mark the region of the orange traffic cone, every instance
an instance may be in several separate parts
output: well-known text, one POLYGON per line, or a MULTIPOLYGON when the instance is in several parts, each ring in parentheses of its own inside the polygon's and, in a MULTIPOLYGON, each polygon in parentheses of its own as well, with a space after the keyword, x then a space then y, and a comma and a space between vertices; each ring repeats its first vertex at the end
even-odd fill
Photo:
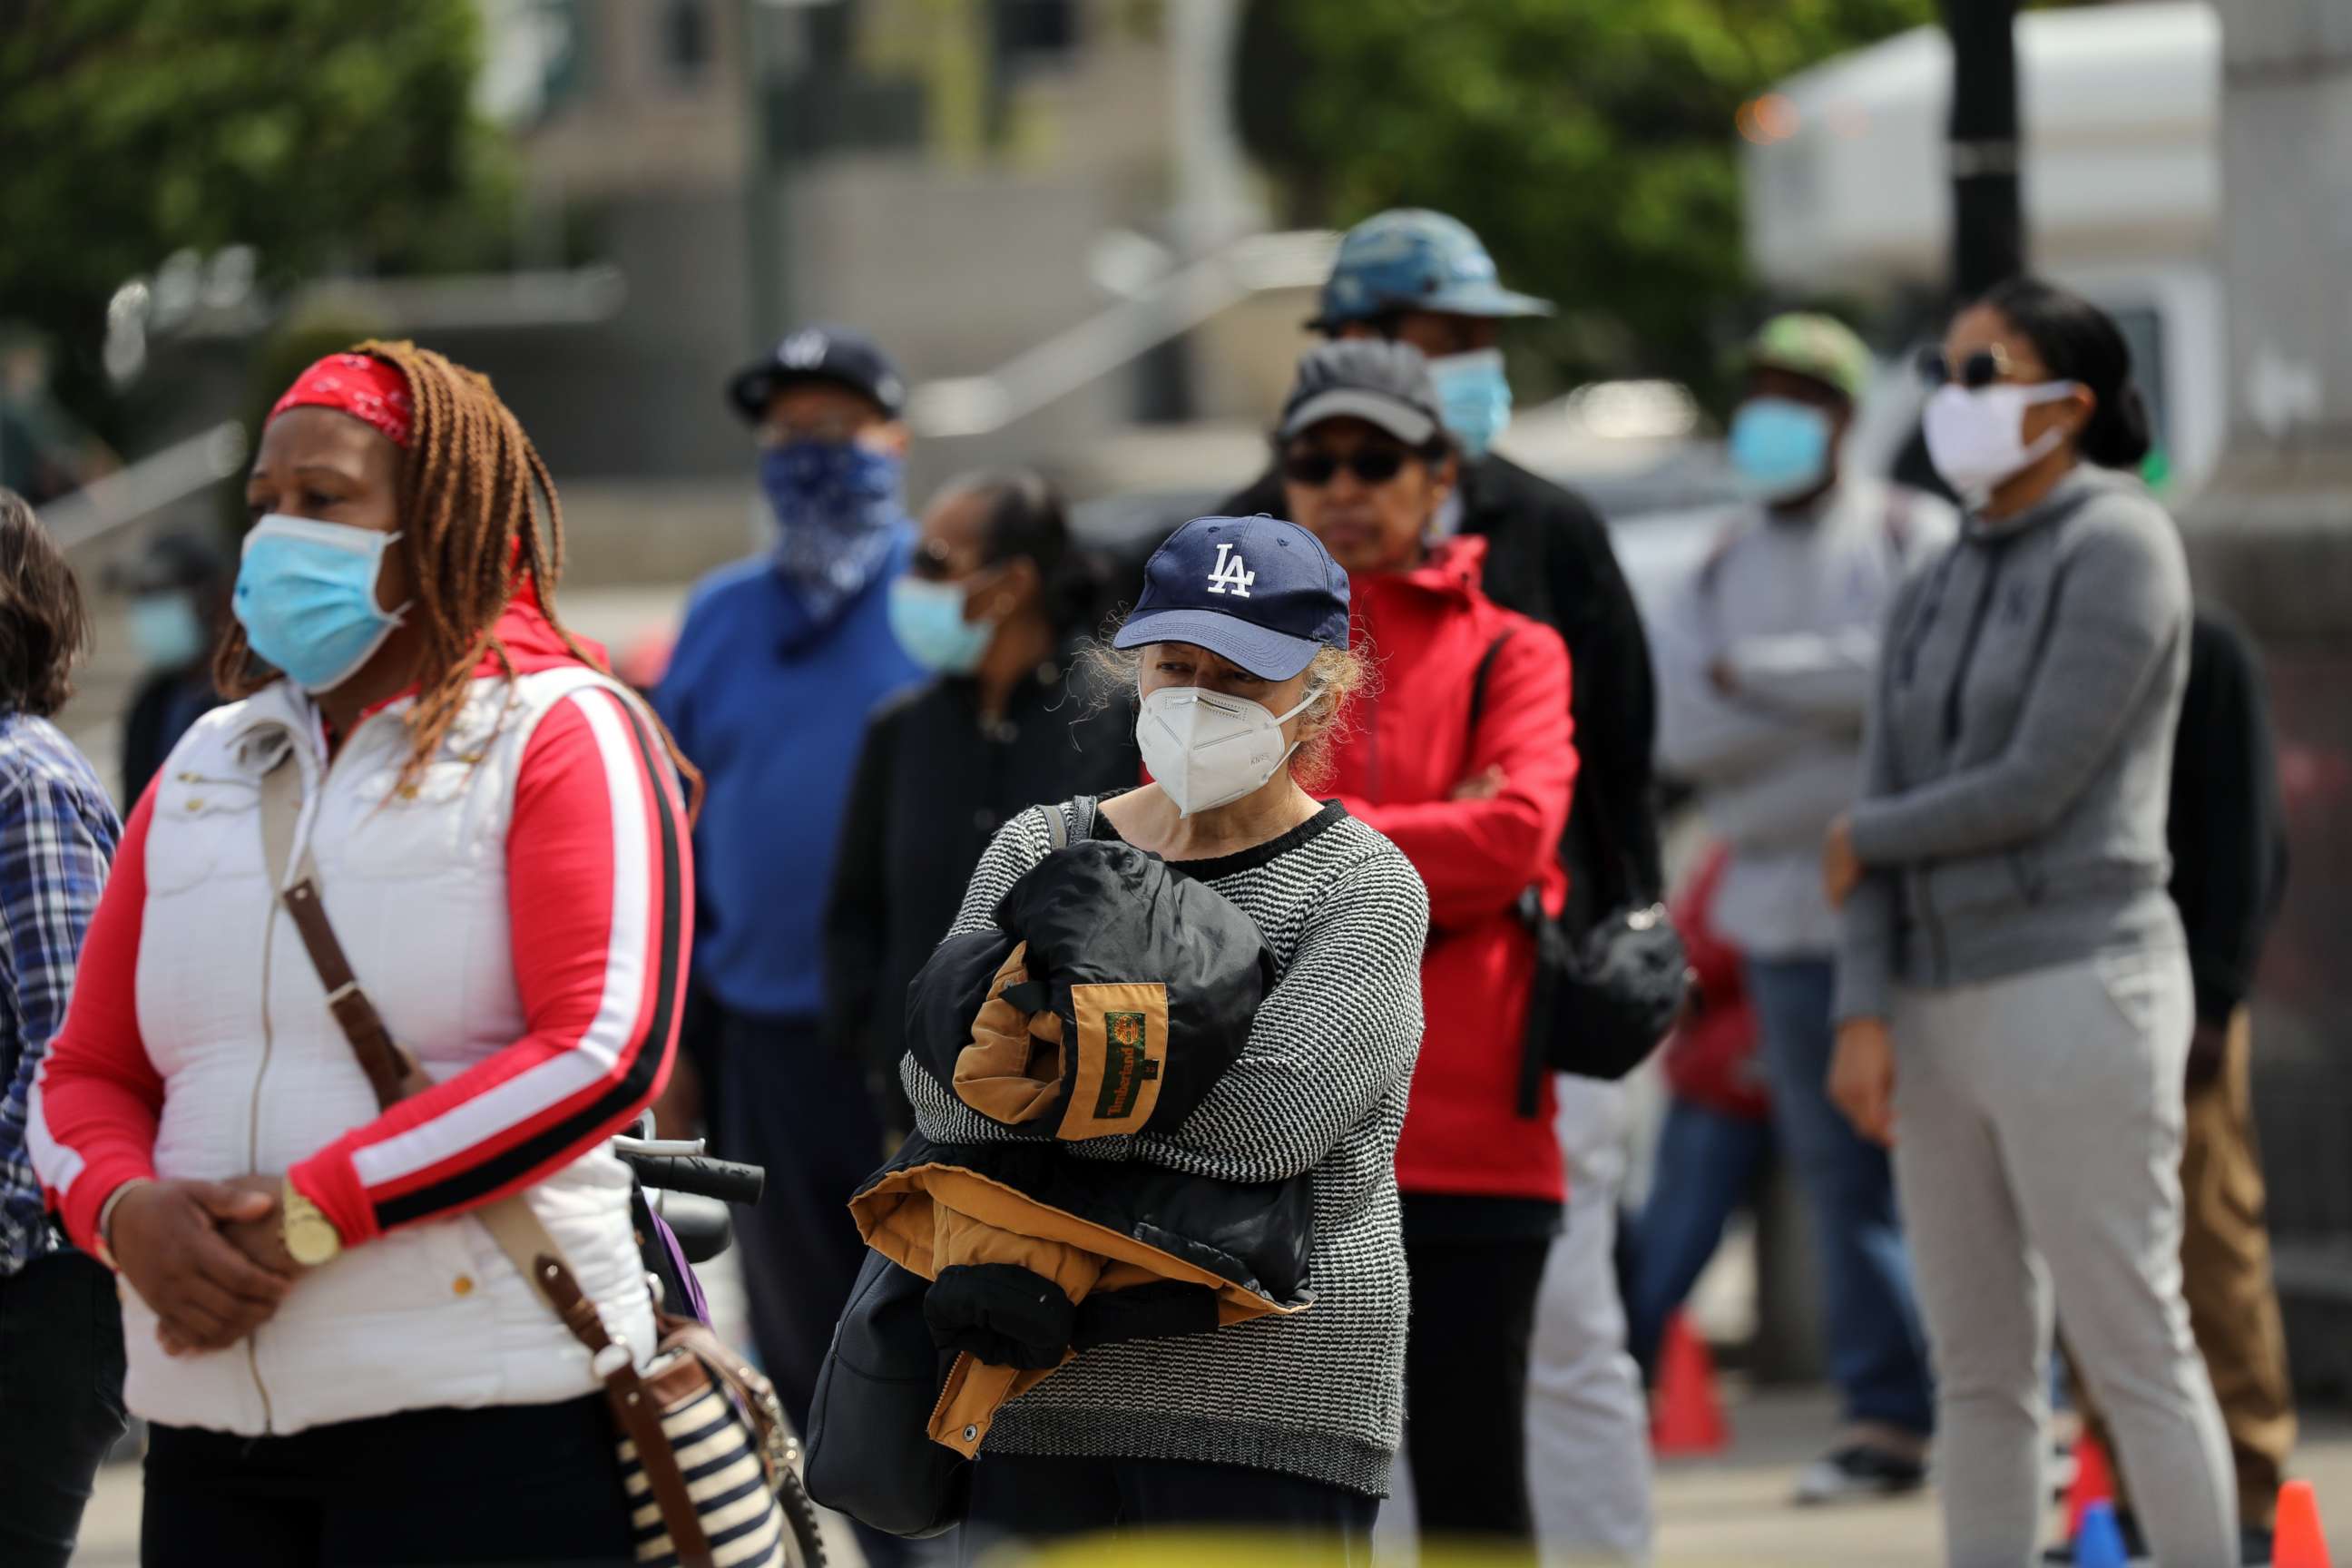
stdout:
POLYGON ((1679 1313, 1670 1321, 1664 1341, 1653 1426, 1654 1447, 1661 1457, 1708 1455, 1723 1452, 1729 1441, 1727 1427, 1717 1391, 1711 1356, 1704 1342, 1692 1331, 1679 1313))
POLYGON ((2296 1480, 2284 1485, 2279 1499, 2273 1562, 2275 1568, 2331 1568, 2331 1557, 2322 1529, 2315 1491, 2309 1480, 2296 1480))
POLYGON ((2079 1537, 2086 1512, 2095 1503, 2113 1501, 2114 1494, 2113 1476, 2108 1458, 2097 1439, 2086 1431, 2076 1442, 2077 1472, 2068 1500, 2066 1539, 2071 1542, 2079 1537))

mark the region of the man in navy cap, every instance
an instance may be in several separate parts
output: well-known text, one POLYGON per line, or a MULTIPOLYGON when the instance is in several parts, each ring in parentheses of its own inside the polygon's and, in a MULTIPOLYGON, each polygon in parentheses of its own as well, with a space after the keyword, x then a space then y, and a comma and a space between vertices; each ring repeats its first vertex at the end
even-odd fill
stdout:
MULTIPOLYGON (((1457 497, 1438 515, 1437 531, 1483 536, 1489 542, 1481 584, 1493 601, 1555 628, 1568 645, 1573 672, 1570 702, 1580 769, 1562 852, 1571 879, 1565 921, 1575 933, 1618 910, 1654 903, 1663 884, 1652 784, 1655 695, 1645 633, 1602 523, 1582 499, 1490 450, 1513 407, 1499 341, 1505 322, 1554 313, 1551 302, 1503 288, 1491 255, 1466 225, 1433 210, 1394 209, 1363 221, 1344 237, 1310 329, 1332 339, 1380 338, 1411 344, 1426 355, 1444 425, 1463 455, 1457 497)), ((1623 1161, 1622 1092, 1613 1085, 1562 1079, 1559 1131, 1570 1165, 1569 1221, 1547 1271, 1531 1367, 1529 1414, 1538 1523, 1547 1546, 1645 1557, 1650 1535, 1644 1411, 1609 1262, 1623 1161)), ((1279 474, 1272 470, 1223 510, 1283 515, 1286 503, 1279 474)))
POLYGON ((853 330, 818 326, 796 330, 729 383, 729 403, 754 431, 758 478, 773 526, 768 549, 698 584, 656 704, 682 749, 705 773, 706 792, 696 832, 698 926, 687 1038, 706 1092, 712 1134, 725 1154, 769 1168, 763 1202, 742 1216, 742 1254, 753 1329, 762 1361, 796 1426, 804 1431, 816 1372, 863 1252, 844 1200, 881 1157, 881 1135, 856 1061, 821 1047, 823 915, 846 793, 868 714, 880 700, 920 678, 889 629, 887 585, 905 568, 915 533, 903 503, 905 382, 873 341, 853 330))

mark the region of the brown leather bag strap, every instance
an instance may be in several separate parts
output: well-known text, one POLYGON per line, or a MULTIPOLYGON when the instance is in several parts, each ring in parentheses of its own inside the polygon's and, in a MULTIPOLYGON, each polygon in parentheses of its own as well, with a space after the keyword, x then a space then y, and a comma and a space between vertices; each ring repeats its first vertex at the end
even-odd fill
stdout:
POLYGON ((298 866, 289 867, 299 814, 300 769, 290 750, 264 777, 261 787, 262 826, 268 873, 327 994, 327 1004, 369 1080, 380 1107, 385 1109, 431 1085, 416 1060, 394 1041, 360 984, 322 905, 312 857, 306 848, 298 866))

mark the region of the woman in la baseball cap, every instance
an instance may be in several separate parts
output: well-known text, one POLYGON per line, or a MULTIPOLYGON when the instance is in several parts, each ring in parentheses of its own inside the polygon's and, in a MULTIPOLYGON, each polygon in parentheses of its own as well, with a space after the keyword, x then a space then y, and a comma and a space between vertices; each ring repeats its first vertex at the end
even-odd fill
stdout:
MULTIPOLYGON (((1139 698, 1139 741, 1154 782, 1134 790, 1025 811, 998 835, 971 879, 954 935, 986 928, 1005 891, 1065 838, 1120 840, 1160 857, 1227 898, 1254 921, 1280 973, 1255 1016, 1243 1056, 1177 1131, 1135 1138, 1129 1155, 1189 1174, 1259 1184, 1309 1174, 1315 1203, 1308 1310, 1185 1336, 1095 1347, 1002 1411, 980 1450, 963 1534, 970 1561, 995 1542, 1130 1528, 1216 1526, 1312 1535, 1360 1560, 1400 1441, 1407 1287, 1393 1158, 1423 1026, 1418 966, 1430 913, 1420 877, 1388 839, 1307 790, 1349 699, 1366 681, 1366 662, 1349 647, 1348 577, 1313 536, 1292 523, 1262 518, 1201 518, 1181 528, 1150 560, 1138 606, 1097 658, 1139 698)), ((920 1132, 940 1143, 1013 1136, 969 1112, 947 1086, 909 1058, 902 1075, 920 1132)))

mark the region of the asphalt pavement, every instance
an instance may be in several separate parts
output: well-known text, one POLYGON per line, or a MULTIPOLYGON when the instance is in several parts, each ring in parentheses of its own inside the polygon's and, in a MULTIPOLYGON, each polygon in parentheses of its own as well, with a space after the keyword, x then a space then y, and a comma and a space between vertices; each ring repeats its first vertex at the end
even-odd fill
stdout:
MULTIPOLYGON (((1775 1568, 1927 1568, 1939 1561, 1935 1510, 1927 1497, 1828 1509, 1798 1509, 1786 1501, 1799 1470, 1813 1454, 1832 1416, 1826 1393, 1776 1391, 1730 1398, 1728 1408, 1734 1443, 1717 1459, 1669 1462, 1660 1468, 1656 1501, 1659 1568, 1700 1568, 1704 1565, 1771 1565, 1775 1568)), ((2352 1564, 2352 1416, 2333 1413, 2309 1418, 2294 1471, 2315 1483, 2336 1562, 2352 1564)), ((73 1568, 135 1568, 141 1494, 136 1465, 118 1465, 103 1472, 73 1568)), ((857 1559, 845 1538, 835 1536, 834 1561, 853 1565, 857 1559)))

